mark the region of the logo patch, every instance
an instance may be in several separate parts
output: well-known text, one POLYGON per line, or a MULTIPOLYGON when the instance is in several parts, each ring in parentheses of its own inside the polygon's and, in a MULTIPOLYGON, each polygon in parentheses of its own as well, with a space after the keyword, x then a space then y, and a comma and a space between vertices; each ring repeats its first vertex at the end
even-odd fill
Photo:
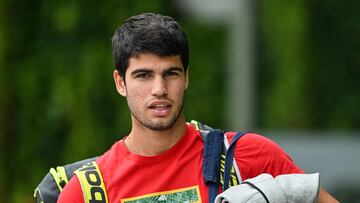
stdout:
POLYGON ((174 190, 152 193, 136 197, 121 199, 121 203, 174 203, 202 203, 199 188, 198 186, 191 186, 193 187, 188 187, 174 190))

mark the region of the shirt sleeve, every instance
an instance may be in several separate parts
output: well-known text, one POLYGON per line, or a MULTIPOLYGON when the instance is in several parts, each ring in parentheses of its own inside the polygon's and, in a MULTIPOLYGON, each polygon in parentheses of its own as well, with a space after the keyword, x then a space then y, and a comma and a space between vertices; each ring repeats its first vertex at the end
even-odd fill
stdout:
POLYGON ((60 193, 57 203, 84 203, 84 200, 82 190, 78 179, 75 174, 66 185, 61 193, 60 193))
POLYGON ((263 173, 267 173, 272 175, 274 177, 283 174, 304 173, 293 161, 290 156, 273 141, 263 136, 253 133, 249 133, 245 135, 237 142, 234 154, 237 163, 239 168, 242 179, 245 180, 259 175, 263 173))

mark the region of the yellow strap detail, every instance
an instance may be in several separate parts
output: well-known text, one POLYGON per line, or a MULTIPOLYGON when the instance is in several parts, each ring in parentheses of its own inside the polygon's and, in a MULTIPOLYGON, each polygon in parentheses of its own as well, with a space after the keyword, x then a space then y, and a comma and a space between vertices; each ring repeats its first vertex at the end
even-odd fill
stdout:
POLYGON ((60 186, 61 178, 58 172, 53 168, 51 168, 50 171, 50 173, 53 177, 60 191, 61 193, 62 191, 62 187, 60 186))
MULTIPOLYGON (((40 194, 40 189, 37 187, 34 192, 34 198, 37 198, 37 195, 38 193, 40 197, 39 197, 41 201, 38 203, 44 203, 40 194)), ((37 200, 39 200, 38 198, 37 200)))
POLYGON ((191 120, 191 122, 190 123, 194 125, 196 128, 196 130, 200 130, 199 122, 195 120, 191 120))
POLYGON ((239 184, 237 180, 237 176, 234 166, 232 166, 231 171, 231 177, 233 180, 233 185, 235 186, 239 184))
POLYGON ((37 193, 39 190, 38 186, 34 191, 33 197, 36 198, 37 197, 37 193))
POLYGON ((95 201, 101 203, 108 203, 108 200, 106 191, 104 183, 102 178, 101 173, 95 161, 93 161, 86 164, 74 172, 78 178, 82 189, 85 202, 91 202, 95 201))
POLYGON ((56 168, 58 175, 59 173, 60 179, 61 180, 65 181, 65 183, 68 183, 68 180, 65 169, 63 166, 59 166, 56 168))

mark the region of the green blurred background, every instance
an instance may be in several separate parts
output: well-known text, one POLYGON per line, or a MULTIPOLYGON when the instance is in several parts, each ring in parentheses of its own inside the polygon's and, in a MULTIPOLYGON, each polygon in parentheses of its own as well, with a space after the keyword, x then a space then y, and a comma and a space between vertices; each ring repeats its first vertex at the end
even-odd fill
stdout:
MULTIPOLYGON (((220 128, 235 128, 228 125, 226 82, 227 77, 229 33, 232 27, 227 24, 206 22, 189 16, 184 7, 180 8, 181 1, 160 0, 156 1, 122 0, 97 1, 89 0, 55 0, 51 1, 31 0, 0 0, 0 202, 33 202, 33 190, 52 166, 60 165, 100 154, 130 131, 130 119, 125 100, 117 94, 112 80, 113 65, 110 40, 115 29, 129 16, 143 12, 157 12, 172 16, 178 20, 188 35, 190 46, 190 85, 186 97, 185 111, 188 120, 195 119, 220 128)), ((360 125, 360 22, 360 1, 308 0, 287 1, 283 0, 259 1, 252 3, 254 35, 253 69, 254 109, 252 113, 252 125, 247 127, 253 129, 307 130, 345 132, 358 132, 360 125)), ((358 188, 342 188, 333 191, 337 196, 352 202, 359 201, 358 188)), ((347 133, 338 133, 337 136, 347 136, 347 133)))

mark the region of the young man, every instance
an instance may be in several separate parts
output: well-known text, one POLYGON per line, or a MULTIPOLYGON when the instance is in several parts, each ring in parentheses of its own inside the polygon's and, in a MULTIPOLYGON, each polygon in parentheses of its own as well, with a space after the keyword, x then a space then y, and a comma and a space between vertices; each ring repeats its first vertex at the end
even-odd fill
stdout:
MULTIPOLYGON (((175 200, 181 202, 208 202, 208 187, 204 182, 202 174, 202 164, 204 143, 200 133, 193 125, 186 123, 183 108, 184 94, 189 84, 188 71, 188 45, 185 33, 181 29, 177 22, 170 17, 148 13, 130 17, 122 26, 117 29, 112 39, 113 53, 115 61, 115 70, 113 76, 117 90, 121 96, 126 98, 131 113, 132 129, 128 136, 114 144, 110 150, 96 160, 100 170, 105 185, 107 196, 109 202, 156 202, 160 201, 171 202, 175 200)), ((239 168, 242 180, 255 177, 262 173, 267 173, 273 176, 292 173, 304 173, 293 162, 287 154, 273 142, 257 134, 249 133, 240 139, 236 146, 235 153, 235 159, 239 168)), ((74 176, 66 186, 60 196, 58 202, 63 203, 76 202, 80 203, 85 202, 78 176, 74 176)), ((337 202, 321 188, 319 202, 337 202)), ((231 140, 235 133, 226 133, 227 138, 231 140)))

